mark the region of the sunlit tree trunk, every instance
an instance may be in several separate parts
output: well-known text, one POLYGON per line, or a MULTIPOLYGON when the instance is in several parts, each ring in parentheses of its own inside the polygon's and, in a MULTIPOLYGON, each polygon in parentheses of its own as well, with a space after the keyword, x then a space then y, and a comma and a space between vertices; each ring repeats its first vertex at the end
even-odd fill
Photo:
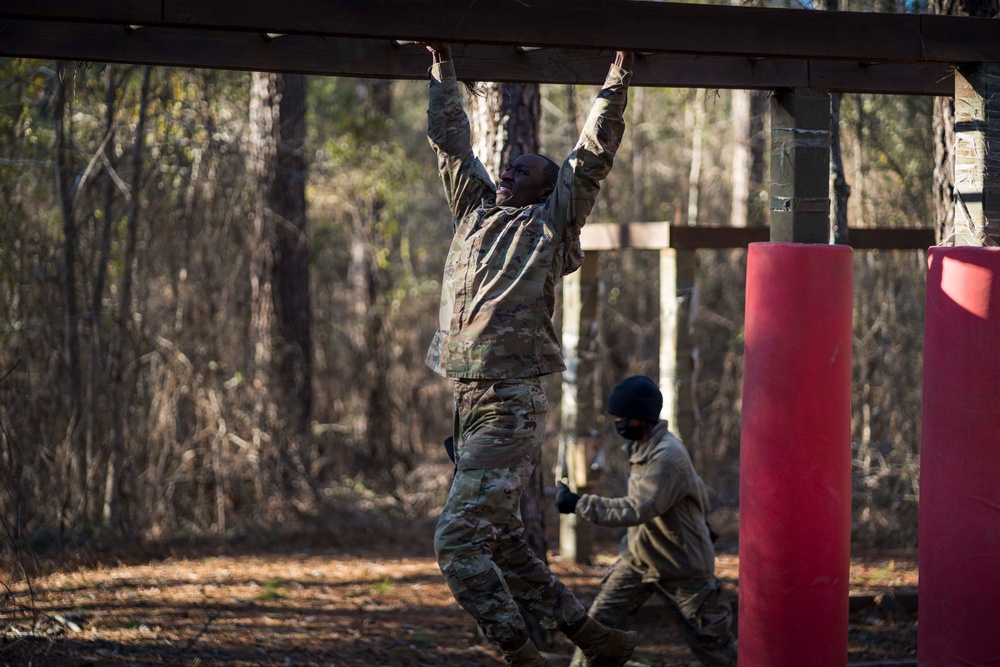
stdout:
MULTIPOLYGON (((541 95, 537 84, 502 84, 489 83, 481 84, 482 94, 472 96, 470 119, 473 133, 474 151, 494 179, 498 177, 504 166, 521 155, 539 152, 539 125, 541 113, 541 95)), ((561 155, 554 160, 561 162, 561 155)))
POLYGON ((66 393, 69 410, 69 420, 66 433, 68 475, 66 479, 70 480, 64 491, 64 518, 73 523, 88 510, 86 445, 81 426, 81 360, 79 334, 79 311, 76 292, 78 228, 74 203, 74 176, 70 98, 75 75, 75 64, 60 61, 56 67, 56 76, 53 100, 53 113, 55 124, 55 184, 62 217, 63 245, 63 262, 61 267, 64 293, 64 331, 63 350, 67 371, 66 393))
MULTIPOLYGON (((380 263, 385 251, 395 245, 396 241, 385 222, 385 202, 383 196, 375 188, 353 207, 349 280, 354 296, 354 322, 351 328, 352 343, 358 360, 356 375, 356 390, 363 407, 357 411, 356 430, 368 448, 369 463, 379 474, 389 472, 399 460, 399 452, 396 446, 396 423, 389 378, 393 364, 390 303, 393 286, 393 267, 380 263)), ((363 78, 357 82, 357 97, 359 106, 368 117, 383 122, 389 121, 392 111, 392 81, 363 78)))
POLYGON ((936 238, 939 243, 952 233, 954 227, 954 154, 953 149, 955 141, 954 128, 954 101, 952 97, 939 96, 933 99, 934 170, 934 202, 936 238))
MULTIPOLYGON (((105 72, 107 83, 105 93, 105 145, 103 149, 105 168, 102 186, 102 203, 100 223, 100 241, 90 299, 90 359, 87 395, 87 452, 96 452, 99 438, 97 412, 99 397, 106 398, 108 386, 102 381, 106 365, 103 353, 103 335, 102 324, 104 293, 107 276, 114 225, 116 187, 110 170, 116 169, 113 149, 116 125, 118 86, 115 76, 116 68, 112 65, 108 65, 105 72)), ((106 467, 96 461, 90 467, 90 480, 87 485, 94 488, 98 471, 106 467)))
POLYGON ((731 177, 732 185, 732 195, 730 227, 746 227, 748 223, 748 206, 751 162, 750 157, 751 92, 746 90, 733 90, 730 118, 732 155, 731 177))
POLYGON ((703 91, 696 91, 687 107, 686 125, 692 138, 690 167, 689 168, 687 215, 686 224, 690 226, 697 226, 699 222, 700 208, 701 175, 703 155, 703 138, 705 122, 705 95, 703 91))
POLYGON ((270 438, 269 454, 261 458, 282 462, 282 488, 289 493, 293 482, 309 482, 309 472, 303 458, 303 445, 308 441, 312 407, 312 356, 305 190, 306 166, 304 151, 306 78, 302 75, 253 73, 252 77, 250 154, 252 170, 257 182, 251 245, 252 334, 254 338, 254 384, 257 416, 270 432, 256 434, 257 446, 263 449, 270 438))
POLYGON ((132 150, 132 172, 130 182, 131 196, 127 212, 125 245, 123 253, 123 264, 118 315, 109 353, 108 367, 111 401, 112 432, 106 476, 103 515, 105 522, 113 528, 118 528, 119 520, 121 470, 123 466, 127 423, 126 418, 128 398, 126 367, 126 353, 130 339, 130 326, 132 322, 132 302, 140 210, 140 196, 146 119, 150 90, 152 68, 147 66, 143 70, 138 117, 132 150))

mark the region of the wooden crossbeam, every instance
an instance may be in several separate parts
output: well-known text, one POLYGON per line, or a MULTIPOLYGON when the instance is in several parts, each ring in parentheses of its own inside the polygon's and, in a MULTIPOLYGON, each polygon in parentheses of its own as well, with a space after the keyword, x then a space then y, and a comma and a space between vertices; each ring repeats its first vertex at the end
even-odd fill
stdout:
MULTIPOLYGON (((581 242, 585 251, 613 250, 626 248, 639 249, 721 249, 746 247, 749 243, 770 241, 770 229, 765 227, 749 228, 715 227, 701 226, 695 227, 672 225, 665 222, 635 222, 626 224, 603 223, 586 224, 581 231, 581 242)), ((936 244, 934 229, 896 228, 850 228, 849 233, 849 244, 856 249, 926 249, 936 244)))
POLYGON ((0 18, 82 21, 168 27, 367 38, 443 41, 458 43, 596 49, 628 49, 633 51, 783 58, 829 58, 868 62, 933 62, 954 64, 1000 60, 1000 21, 981 18, 932 15, 835 12, 628 0, 548 0, 541 2, 426 0, 283 0, 241 0, 237 7, 229 0, 6 0, 0 6, 0 18))
MULTIPOLYGON (((288 35, 269 40, 256 33, 153 27, 131 30, 119 25, 81 22, 25 20, 0 20, 0 54, 9 56, 298 73, 373 78, 426 79, 429 59, 424 48, 414 44, 397 45, 391 40, 288 35)), ((836 91, 948 96, 954 93, 953 68, 936 64, 894 64, 866 65, 849 61, 700 56, 681 54, 649 54, 641 56, 635 69, 634 86, 763 89, 809 87, 836 91)), ((489 45, 456 45, 454 51, 460 77, 469 80, 600 85, 603 81, 610 60, 607 54, 593 50, 545 49, 522 52, 512 47, 489 45)))

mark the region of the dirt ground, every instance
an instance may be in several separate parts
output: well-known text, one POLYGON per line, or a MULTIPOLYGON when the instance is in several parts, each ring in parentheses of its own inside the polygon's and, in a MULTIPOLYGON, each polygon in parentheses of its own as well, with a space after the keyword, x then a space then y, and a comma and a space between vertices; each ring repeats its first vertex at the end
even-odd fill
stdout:
MULTIPOLYGON (((66 568, 14 584, 10 575, 0 590, 0 667, 161 666, 301 667, 310 666, 415 666, 483 667, 503 664, 494 648, 476 643, 474 624, 453 600, 435 564, 429 545, 372 549, 368 542, 331 549, 295 548, 236 554, 191 552, 130 563, 103 564, 66 568)), ((914 554, 882 555, 853 559, 851 571, 852 604, 849 657, 851 664, 915 665, 916 639, 915 595, 918 574, 914 554)), ((635 620, 640 642, 632 665, 678 667, 696 664, 667 608, 650 601, 635 620)), ((552 559, 553 568, 588 605, 612 555, 603 547, 594 566, 578 566, 552 559)), ((738 556, 723 551, 718 558, 718 573, 730 595, 736 600, 738 556)), ((548 652, 555 665, 568 665, 572 645, 559 635, 548 652)))

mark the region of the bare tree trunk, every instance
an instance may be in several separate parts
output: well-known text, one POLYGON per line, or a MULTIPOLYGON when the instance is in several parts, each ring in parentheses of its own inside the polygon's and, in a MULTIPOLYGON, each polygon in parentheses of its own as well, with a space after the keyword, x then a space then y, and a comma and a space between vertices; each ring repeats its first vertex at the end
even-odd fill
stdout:
MULTIPOLYGON (((273 240, 269 217, 266 212, 266 194, 275 159, 274 120, 275 95, 273 75, 264 73, 252 73, 251 78, 251 92, 249 110, 249 125, 248 170, 256 180, 251 234, 249 239, 250 257, 249 277, 251 293, 250 326, 254 424, 252 442, 254 450, 252 459, 257 461, 262 475, 273 461, 271 440, 266 428, 277 421, 277 407, 269 391, 273 383, 272 373, 273 327, 274 312, 272 294, 273 240)), ((270 493, 270 479, 266 479, 258 486, 264 494, 270 493)))
POLYGON ((483 95, 472 97, 470 117, 473 131, 474 151, 491 175, 496 178, 509 162, 524 154, 539 152, 539 123, 541 112, 541 95, 537 84, 504 84, 488 83, 483 85, 483 95))
POLYGON ((631 216, 633 221, 641 221, 646 218, 644 173, 645 167, 647 142, 643 133, 641 120, 645 114, 646 89, 642 87, 636 87, 631 93, 631 97, 629 105, 631 116, 631 126, 638 129, 632 132, 631 172, 632 204, 632 211, 631 216))
MULTIPOLYGON (((106 397, 108 386, 100 381, 107 364, 102 351, 103 336, 102 327, 104 292, 107 276, 114 225, 116 187, 111 172, 115 167, 114 152, 105 148, 103 158, 105 162, 105 173, 102 190, 103 206, 99 254, 92 288, 90 304, 91 318, 91 359, 89 369, 89 384, 87 392, 87 411, 88 417, 87 444, 88 456, 93 462, 89 469, 94 478, 103 467, 106 471, 106 460, 101 464, 96 454, 98 434, 96 415, 99 395, 106 397)), ((118 87, 115 76, 116 67, 109 64, 106 69, 105 124, 106 146, 114 146, 118 87)), ((92 488, 98 483, 92 478, 87 484, 92 488)), ((110 456, 110 452, 103 452, 104 457, 110 456)))
POLYGON ((854 95, 857 107, 857 118, 855 128, 854 180, 855 186, 856 209, 857 213, 855 224, 859 227, 865 226, 865 219, 866 215, 865 206, 864 171, 863 157, 864 137, 864 130, 866 123, 866 118, 864 102, 864 95, 859 93, 854 95))
POLYGON ((732 90, 732 106, 730 115, 732 155, 731 177, 732 181, 732 197, 730 226, 735 227, 746 227, 748 223, 748 206, 751 164, 750 157, 751 92, 746 90, 732 90))
MULTIPOLYGON (((402 461, 402 454, 396 446, 396 427, 389 378, 393 362, 389 297, 394 285, 392 267, 380 266, 379 256, 387 249, 392 255, 397 241, 391 234, 384 233, 385 200, 380 193, 374 193, 353 211, 353 230, 349 272, 354 298, 356 323, 352 328, 352 342, 360 363, 357 367, 356 385, 358 395, 363 397, 364 409, 357 411, 357 426, 363 442, 368 443, 369 464, 376 470, 389 472, 402 461)), ((390 118, 392 110, 392 89, 390 80, 359 80, 357 87, 358 101, 369 117, 385 122, 390 118)))
MULTIPOLYGON (((736 147, 733 157, 733 203, 732 226, 766 226, 768 218, 766 198, 762 196, 767 177, 767 144, 769 136, 764 125, 769 111, 769 91, 741 91, 733 90, 733 140, 736 147), (741 169, 741 174, 736 174, 735 169, 741 169), (745 187, 742 182, 745 172, 745 187)), ((741 6, 761 6, 760 0, 730 0, 730 4, 741 6)))
POLYGON ((274 462, 279 486, 286 495, 300 482, 315 496, 310 473, 302 458, 302 445, 309 440, 312 405, 312 357, 305 194, 305 99, 306 81, 303 75, 253 73, 250 110, 251 142, 250 150, 251 168, 256 178, 253 230, 251 241, 251 332, 254 339, 254 360, 255 414, 260 425, 253 442, 261 450, 261 459, 274 462))
POLYGON ((141 187, 143 150, 152 68, 148 66, 143 69, 139 111, 132 151, 132 173, 130 183, 130 198, 127 216, 123 268, 118 317, 109 355, 109 371, 112 402, 112 439, 107 470, 103 515, 110 527, 116 528, 119 521, 119 505, 121 473, 125 443, 127 391, 125 385, 125 347, 129 340, 129 326, 132 319, 132 296, 137 249, 137 242, 140 212, 140 191, 141 187))
POLYGON ((308 434, 312 413, 312 353, 306 205, 305 120, 306 76, 287 74, 280 76, 276 161, 273 181, 267 195, 269 211, 275 216, 274 235, 274 260, 272 276, 276 331, 276 370, 282 395, 281 402, 290 412, 290 427, 298 434, 308 434))
POLYGON ((697 226, 699 222, 699 216, 701 167, 703 156, 702 144, 705 119, 705 104, 704 93, 696 90, 688 108, 688 115, 686 124, 690 127, 692 139, 691 156, 689 175, 687 218, 687 226, 697 226))
POLYGON ((955 143, 954 124, 954 98, 949 97, 935 97, 933 101, 933 117, 932 124, 934 140, 934 169, 933 173, 934 185, 935 233, 937 243, 941 242, 953 233, 955 218, 954 187, 954 147, 955 143))
POLYGON ((749 147, 750 151, 749 206, 748 226, 761 227, 767 224, 768 215, 767 211, 769 198, 766 190, 768 166, 767 162, 769 134, 766 124, 770 102, 768 91, 752 91, 751 96, 751 121, 749 133, 750 138, 749 147))
MULTIPOLYGON (((841 150, 840 131, 840 117, 841 93, 831 93, 831 161, 834 193, 832 213, 833 221, 833 235, 835 243, 844 245, 848 244, 848 224, 847 207, 851 189, 846 181, 841 150)), ((826 0, 826 10, 836 12, 839 8, 839 0, 826 0)))
POLYGON ((840 117, 841 97, 840 93, 832 93, 831 98, 831 160, 833 180, 833 234, 835 243, 845 245, 849 243, 848 222, 848 205, 851 189, 846 180, 841 149, 840 132, 840 117))
POLYGON ((69 454, 66 460, 69 467, 64 499, 64 512, 69 511, 70 505, 76 503, 77 507, 68 518, 71 525, 88 511, 86 446, 81 427, 81 389, 82 383, 80 349, 78 326, 79 314, 76 292, 77 225, 74 207, 74 174, 72 150, 72 129, 67 126, 72 115, 68 98, 76 74, 72 63, 57 62, 53 107, 55 123, 55 183, 62 216, 63 240, 63 256, 62 273, 64 293, 64 353, 67 366, 67 398, 70 412, 66 438, 69 454))

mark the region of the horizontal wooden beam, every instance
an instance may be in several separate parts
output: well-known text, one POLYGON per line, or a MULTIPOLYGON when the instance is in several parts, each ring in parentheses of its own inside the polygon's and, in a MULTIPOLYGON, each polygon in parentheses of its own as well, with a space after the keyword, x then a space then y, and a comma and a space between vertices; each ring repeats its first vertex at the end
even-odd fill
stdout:
POLYGON ((241 0, 237 7, 229 0, 4 0, 0 7, 0 18, 103 22, 117 24, 366 38, 447 41, 457 43, 595 49, 779 58, 842 59, 864 62, 932 62, 952 64, 1000 60, 1000 20, 934 15, 839 12, 628 0, 547 0, 543 2, 512 2, 508 0, 479 0, 462 4, 449 0, 289 0, 241 0))
MULTIPOLYGON (((767 227, 745 228, 699 226, 695 227, 671 225, 665 222, 638 222, 621 224, 607 223, 596 223, 585 225, 581 232, 581 242, 585 251, 613 250, 626 248, 637 249, 713 249, 742 248, 751 243, 769 241, 770 231, 767 227)), ((857 249, 926 249, 936 244, 934 229, 896 228, 877 229, 867 228, 851 228, 848 233, 849 245, 857 249)))
MULTIPOLYGON (((391 40, 288 35, 269 40, 256 33, 153 27, 131 30, 118 25, 78 22, 13 20, 0 20, 0 55, 71 60, 300 73, 371 78, 426 79, 429 57, 424 48, 414 44, 397 45, 391 40)), ((632 85, 663 87, 765 89, 808 87, 847 92, 951 96, 954 92, 953 68, 936 64, 892 64, 866 65, 848 61, 699 56, 680 54, 647 54, 639 57, 632 85)), ((541 49, 524 52, 512 47, 488 45, 456 45, 454 51, 459 77, 469 80, 600 85, 604 79, 611 57, 595 50, 541 49)))

